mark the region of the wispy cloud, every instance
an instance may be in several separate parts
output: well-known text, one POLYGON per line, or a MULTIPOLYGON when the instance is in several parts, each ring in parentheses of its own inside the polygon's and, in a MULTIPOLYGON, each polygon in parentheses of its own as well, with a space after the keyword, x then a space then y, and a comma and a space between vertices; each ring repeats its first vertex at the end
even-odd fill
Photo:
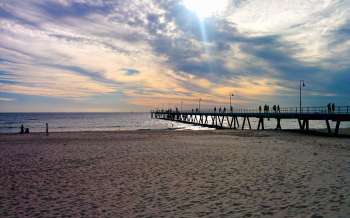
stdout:
POLYGON ((239 93, 241 100, 234 100, 243 104, 251 102, 281 100, 285 96, 297 95, 296 88, 298 79, 308 80, 310 89, 309 96, 319 103, 328 100, 324 96, 342 97, 344 103, 349 102, 349 97, 343 93, 349 93, 348 80, 350 39, 349 23, 350 2, 339 0, 309 0, 283 1, 233 0, 222 13, 201 20, 180 1, 155 1, 149 0, 133 1, 52 0, 48 1, 30 0, 26 1, 14 0, 0 2, 0 93, 9 93, 60 98, 64 99, 84 98, 118 93, 118 97, 127 100, 131 107, 136 104, 147 107, 159 102, 178 102, 182 99, 189 100, 201 97, 207 99, 208 104, 212 102, 225 102, 224 98, 231 92, 239 93))

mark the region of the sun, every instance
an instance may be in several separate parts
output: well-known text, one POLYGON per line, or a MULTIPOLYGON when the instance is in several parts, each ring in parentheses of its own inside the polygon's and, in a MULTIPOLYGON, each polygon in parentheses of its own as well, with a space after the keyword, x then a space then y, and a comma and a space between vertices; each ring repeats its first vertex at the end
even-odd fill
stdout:
POLYGON ((224 12, 228 5, 228 0, 183 0, 183 3, 186 8, 194 12, 201 19, 207 18, 208 17, 215 16, 219 15, 224 12))

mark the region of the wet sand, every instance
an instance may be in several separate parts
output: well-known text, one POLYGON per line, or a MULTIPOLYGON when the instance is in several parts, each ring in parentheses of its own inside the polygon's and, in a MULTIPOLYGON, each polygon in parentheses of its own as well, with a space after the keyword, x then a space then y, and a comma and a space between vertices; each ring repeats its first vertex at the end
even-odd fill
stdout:
POLYGON ((296 132, 252 131, 228 131, 132 131, 108 132, 52 133, 48 138, 42 134, 18 135, 0 135, 0 217, 350 217, 350 138, 340 138, 317 136, 307 136, 296 132))

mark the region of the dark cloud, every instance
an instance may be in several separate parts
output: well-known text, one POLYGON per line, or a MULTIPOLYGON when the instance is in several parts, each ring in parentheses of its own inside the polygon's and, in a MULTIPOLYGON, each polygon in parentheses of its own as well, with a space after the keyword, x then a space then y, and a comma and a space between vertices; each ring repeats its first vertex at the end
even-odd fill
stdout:
POLYGON ((79 17, 86 16, 92 13, 107 14, 112 10, 110 1, 95 3, 97 4, 91 4, 84 2, 72 2, 66 5, 58 2, 52 1, 47 1, 43 3, 41 3, 38 5, 45 13, 51 17, 55 18, 70 17, 68 16, 75 17, 79 17))
POLYGON ((45 65, 53 68, 60 69, 72 72, 89 78, 95 81, 101 82, 107 84, 112 84, 114 85, 119 83, 112 81, 105 77, 104 77, 102 73, 98 72, 94 72, 77 66, 64 65, 56 64, 43 64, 45 65))

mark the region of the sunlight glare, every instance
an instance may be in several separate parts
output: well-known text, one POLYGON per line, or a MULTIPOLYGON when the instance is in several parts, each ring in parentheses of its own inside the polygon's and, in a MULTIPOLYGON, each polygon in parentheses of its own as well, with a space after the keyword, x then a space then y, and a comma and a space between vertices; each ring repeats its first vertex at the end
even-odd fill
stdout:
POLYGON ((221 13, 223 13, 228 5, 228 0, 183 0, 183 3, 186 8, 194 12, 201 19, 208 18, 206 17, 216 16, 220 14, 221 13))

